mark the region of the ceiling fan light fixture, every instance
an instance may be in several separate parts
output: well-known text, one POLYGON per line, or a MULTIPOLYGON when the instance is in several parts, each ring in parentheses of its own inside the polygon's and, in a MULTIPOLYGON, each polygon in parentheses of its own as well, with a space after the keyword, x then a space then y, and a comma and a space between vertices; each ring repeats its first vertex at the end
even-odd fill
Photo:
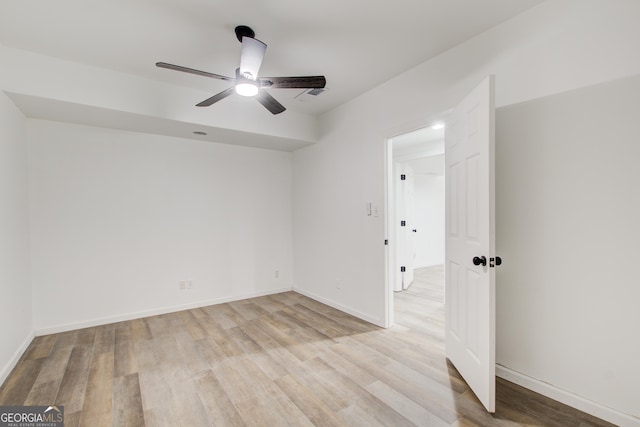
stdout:
POLYGON ((249 80, 244 80, 246 81, 241 81, 236 83, 235 88, 236 93, 241 96, 250 97, 257 95, 259 90, 258 82, 254 82, 249 80))
POLYGON ((234 84, 226 89, 198 103, 195 107, 208 107, 236 93, 245 97, 253 97, 271 113, 275 115, 283 112, 287 109, 266 91, 260 88, 279 89, 324 89, 326 84, 326 77, 320 76, 276 77, 258 78, 261 65, 263 61, 267 45, 254 38, 255 34, 252 29, 246 26, 238 26, 235 30, 238 39, 242 44, 240 67, 236 69, 235 78, 163 62, 156 62, 157 67, 183 72, 226 81, 234 84))

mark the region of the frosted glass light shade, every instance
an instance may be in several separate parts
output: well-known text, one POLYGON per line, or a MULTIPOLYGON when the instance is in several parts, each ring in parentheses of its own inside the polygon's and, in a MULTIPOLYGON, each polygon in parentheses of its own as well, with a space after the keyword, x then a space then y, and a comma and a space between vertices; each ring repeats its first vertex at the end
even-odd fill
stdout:
POLYGON ((248 97, 257 95, 259 89, 257 84, 247 81, 235 84, 235 90, 237 94, 248 97))

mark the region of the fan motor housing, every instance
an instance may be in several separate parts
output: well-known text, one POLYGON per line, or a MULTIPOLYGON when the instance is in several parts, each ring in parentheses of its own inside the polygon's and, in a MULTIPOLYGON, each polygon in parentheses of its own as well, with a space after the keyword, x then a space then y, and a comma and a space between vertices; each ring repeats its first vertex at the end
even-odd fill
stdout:
POLYGON ((255 38, 255 33, 250 27, 242 25, 235 27, 235 33, 238 40, 238 41, 242 42, 242 38, 244 37, 255 38))

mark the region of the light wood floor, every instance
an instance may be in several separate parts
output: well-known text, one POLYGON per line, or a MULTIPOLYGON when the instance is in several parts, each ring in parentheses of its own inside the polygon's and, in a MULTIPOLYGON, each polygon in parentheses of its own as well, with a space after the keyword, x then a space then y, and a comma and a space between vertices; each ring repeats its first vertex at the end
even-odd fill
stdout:
POLYGON ((66 426, 234 426, 327 425, 366 426, 499 426, 520 425, 551 426, 605 426, 609 424, 502 380, 497 380, 497 414, 488 415, 444 356, 442 270, 436 267, 416 271, 416 280, 409 290, 396 295, 396 327, 384 330, 293 292, 257 298, 36 338, 0 390, 0 405, 64 405, 66 426))

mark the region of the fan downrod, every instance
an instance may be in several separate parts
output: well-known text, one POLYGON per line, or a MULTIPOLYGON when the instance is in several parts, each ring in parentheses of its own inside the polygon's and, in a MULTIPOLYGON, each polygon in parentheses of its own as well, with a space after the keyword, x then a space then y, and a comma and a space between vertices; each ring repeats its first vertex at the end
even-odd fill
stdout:
POLYGON ((242 25, 235 27, 235 33, 238 40, 238 41, 242 42, 242 38, 244 37, 255 38, 255 32, 249 27, 247 26, 242 25))

